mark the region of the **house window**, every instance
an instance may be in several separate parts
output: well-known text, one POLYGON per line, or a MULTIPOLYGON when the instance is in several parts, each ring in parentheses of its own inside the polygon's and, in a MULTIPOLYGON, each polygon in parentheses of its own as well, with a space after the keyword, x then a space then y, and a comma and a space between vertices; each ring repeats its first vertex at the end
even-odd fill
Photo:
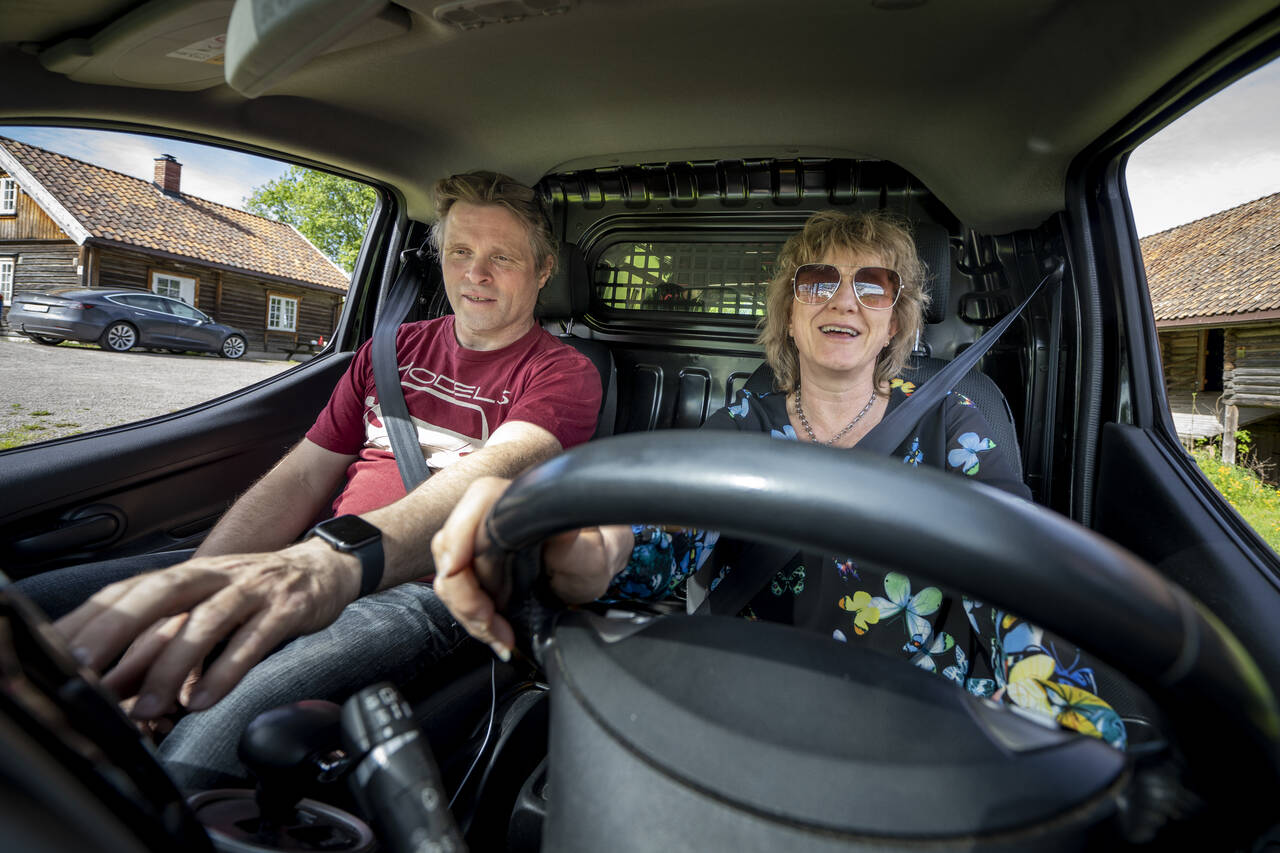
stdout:
POLYGON ((6 177, 7 178, 0 178, 0 215, 9 215, 16 214, 17 190, 17 185, 15 179, 6 177))
POLYGON ((12 293, 15 264, 14 259, 10 258, 0 258, 0 306, 6 307, 10 307, 12 303, 12 293))
POLYGON ((296 298, 270 294, 268 310, 267 329, 276 331, 297 332, 297 326, 296 322, 298 302, 296 298))
POLYGON ((168 273, 152 272, 151 277, 151 289, 154 294, 177 299, 189 305, 195 305, 195 279, 173 275, 168 273))

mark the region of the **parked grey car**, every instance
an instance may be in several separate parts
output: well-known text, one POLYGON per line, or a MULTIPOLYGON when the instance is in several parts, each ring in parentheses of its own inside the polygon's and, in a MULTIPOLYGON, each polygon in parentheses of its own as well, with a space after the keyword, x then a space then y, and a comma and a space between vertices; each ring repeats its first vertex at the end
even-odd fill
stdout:
POLYGON ((233 359, 243 356, 247 348, 245 334, 239 330, 216 322, 206 314, 178 300, 145 292, 125 290, 75 290, 47 293, 17 294, 8 318, 10 326, 38 343, 55 345, 67 340, 97 343, 105 349, 123 353, 137 346, 166 349, 179 352, 188 350, 214 352, 233 359))

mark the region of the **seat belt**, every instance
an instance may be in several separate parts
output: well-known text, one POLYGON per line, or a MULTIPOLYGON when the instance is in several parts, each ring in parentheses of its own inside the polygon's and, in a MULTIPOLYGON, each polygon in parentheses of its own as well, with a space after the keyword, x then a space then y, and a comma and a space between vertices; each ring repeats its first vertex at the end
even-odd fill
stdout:
MULTIPOLYGON (((1064 275, 1065 263, 1058 258, 1056 265, 1036 286, 1018 307, 1003 318, 936 374, 920 384, 908 399, 887 415, 851 449, 881 455, 892 453, 909 435, 923 417, 949 393, 956 383, 968 373, 1047 284, 1051 290, 1059 285, 1064 275)), ((746 547, 733 570, 717 584, 714 602, 709 594, 712 566, 710 559, 687 582, 687 611, 694 614, 735 615, 745 607, 775 574, 791 560, 796 551, 782 546, 753 542, 746 547)))
POLYGON ((391 446, 406 492, 410 492, 429 477, 431 473, 423 454, 417 431, 410 417, 401 384, 396 346, 398 330, 418 296, 425 281, 431 258, 429 244, 401 252, 402 267, 397 277, 378 307, 374 322, 371 346, 371 360, 383 424, 386 428, 391 446))

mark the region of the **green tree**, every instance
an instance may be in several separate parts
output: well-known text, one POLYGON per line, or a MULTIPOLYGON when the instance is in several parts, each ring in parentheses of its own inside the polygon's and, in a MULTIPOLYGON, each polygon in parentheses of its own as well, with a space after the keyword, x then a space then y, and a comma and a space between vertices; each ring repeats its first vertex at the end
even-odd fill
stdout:
POLYGON ((349 273, 352 269, 376 201, 376 193, 371 187, 327 173, 294 166, 279 178, 254 189, 244 205, 249 212, 292 225, 327 256, 349 273))

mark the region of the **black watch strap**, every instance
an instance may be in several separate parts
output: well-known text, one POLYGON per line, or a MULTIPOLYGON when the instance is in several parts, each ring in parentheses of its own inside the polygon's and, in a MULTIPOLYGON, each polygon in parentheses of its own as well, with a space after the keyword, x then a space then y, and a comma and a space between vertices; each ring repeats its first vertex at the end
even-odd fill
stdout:
POLYGON ((317 536, 339 551, 353 554, 361 563, 362 577, 359 595, 363 597, 377 590, 382 580, 384 571, 384 553, 381 532, 377 527, 355 515, 341 515, 319 523, 310 531, 309 536, 317 536))
POLYGON ((376 540, 357 551, 353 551, 360 560, 362 569, 362 579, 359 595, 363 597, 376 591, 381 583, 384 572, 384 551, 380 535, 376 540))

